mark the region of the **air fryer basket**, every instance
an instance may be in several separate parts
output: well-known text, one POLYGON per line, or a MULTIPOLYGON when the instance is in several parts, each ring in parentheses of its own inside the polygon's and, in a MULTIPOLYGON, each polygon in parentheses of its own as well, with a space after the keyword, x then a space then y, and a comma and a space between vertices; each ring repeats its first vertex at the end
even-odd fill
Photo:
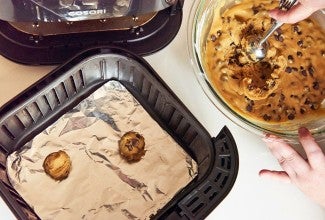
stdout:
POLYGON ((151 67, 141 58, 127 51, 117 48, 94 48, 80 54, 60 67, 53 71, 16 97, 0 109, 0 194, 18 219, 40 219, 15 190, 8 180, 6 172, 6 159, 9 154, 18 149, 65 113, 98 88, 110 80, 115 80, 123 84, 153 118, 191 155, 198 165, 198 176, 185 188, 181 191, 162 209, 152 218, 157 219, 203 219, 224 199, 231 189, 237 176, 238 168, 238 157, 237 148, 232 136, 225 126, 216 138, 212 138, 202 126, 163 82, 151 67))

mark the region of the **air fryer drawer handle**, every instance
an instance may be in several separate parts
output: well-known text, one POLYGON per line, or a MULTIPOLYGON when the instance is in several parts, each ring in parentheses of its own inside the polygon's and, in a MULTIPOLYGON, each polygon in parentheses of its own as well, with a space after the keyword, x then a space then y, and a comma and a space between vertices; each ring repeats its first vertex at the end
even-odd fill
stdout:
POLYGON ((216 138, 212 138, 215 151, 215 159, 213 167, 206 181, 204 181, 178 203, 180 210, 177 214, 175 212, 171 214, 166 218, 172 220, 177 216, 178 219, 189 219, 193 220, 204 219, 208 213, 209 213, 225 198, 232 188, 236 179, 238 171, 239 161, 238 153, 236 144, 228 128, 224 127, 216 138))

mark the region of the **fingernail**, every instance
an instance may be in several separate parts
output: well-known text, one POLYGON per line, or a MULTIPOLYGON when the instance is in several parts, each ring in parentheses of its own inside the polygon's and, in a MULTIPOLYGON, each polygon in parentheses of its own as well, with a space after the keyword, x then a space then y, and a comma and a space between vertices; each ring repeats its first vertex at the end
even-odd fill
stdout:
POLYGON ((277 139, 278 139, 276 136, 268 133, 266 133, 264 137, 262 139, 263 141, 268 142, 272 142, 277 139))
POLYGON ((273 146, 267 144, 271 143, 286 143, 286 141, 275 135, 271 134, 266 134, 264 138, 261 139, 266 143, 269 148, 273 146))
POLYGON ((308 129, 304 127, 300 127, 298 131, 300 137, 305 137, 310 136, 310 133, 308 129))
POLYGON ((263 169, 259 171, 258 174, 260 177, 263 176, 263 175, 266 170, 267 169, 263 169))
POLYGON ((261 139, 265 142, 270 142, 270 136, 272 136, 268 133, 265 133, 263 138, 261 139))

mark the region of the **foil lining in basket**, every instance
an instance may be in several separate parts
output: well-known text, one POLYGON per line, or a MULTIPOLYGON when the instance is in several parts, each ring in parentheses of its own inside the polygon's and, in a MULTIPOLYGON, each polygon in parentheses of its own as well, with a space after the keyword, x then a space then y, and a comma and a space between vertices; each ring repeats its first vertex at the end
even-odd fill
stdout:
POLYGON ((197 164, 175 141, 172 137, 159 126, 129 92, 118 81, 110 81, 101 87, 37 136, 18 151, 12 153, 7 159, 8 176, 13 186, 42 219, 148 219, 166 204, 197 175, 197 164), (118 142, 122 135, 130 130, 138 132, 145 138, 146 147, 146 154, 139 162, 129 163, 120 156, 118 148, 118 142), (42 165, 45 157, 49 154, 61 150, 67 152, 71 159, 72 167, 68 178, 61 181, 55 181, 45 174, 42 165))

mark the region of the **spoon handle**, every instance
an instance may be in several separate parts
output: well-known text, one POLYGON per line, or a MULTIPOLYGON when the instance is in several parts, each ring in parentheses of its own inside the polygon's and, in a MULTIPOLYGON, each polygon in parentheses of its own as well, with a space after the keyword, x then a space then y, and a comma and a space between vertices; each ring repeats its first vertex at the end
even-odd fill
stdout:
POLYGON ((281 26, 283 25, 283 22, 277 21, 275 21, 272 26, 264 35, 259 42, 258 46, 259 45, 260 46, 271 36, 273 32, 281 26))

